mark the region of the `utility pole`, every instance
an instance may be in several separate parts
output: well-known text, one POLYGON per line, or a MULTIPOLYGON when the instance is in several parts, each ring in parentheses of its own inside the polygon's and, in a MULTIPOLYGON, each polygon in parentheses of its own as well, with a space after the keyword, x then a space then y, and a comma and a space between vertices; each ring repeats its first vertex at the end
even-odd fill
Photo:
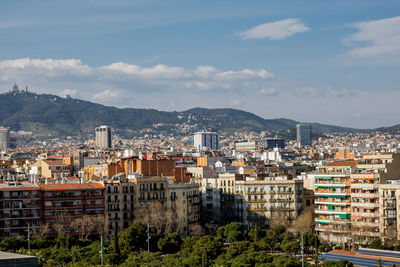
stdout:
POLYGON ((100 239, 101 237, 100 252, 101 262, 101 266, 103 266, 103 236, 101 233, 100 239))
POLYGON ((149 225, 147 222, 147 232, 146 230, 147 236, 147 243, 148 251, 150 251, 150 236, 149 225))
POLYGON ((301 236, 301 248, 302 260, 301 258, 302 263, 302 267, 304 267, 304 246, 303 233, 301 236))
POLYGON ((28 246, 28 250, 30 250, 30 223, 28 223, 28 231, 27 236, 28 246))

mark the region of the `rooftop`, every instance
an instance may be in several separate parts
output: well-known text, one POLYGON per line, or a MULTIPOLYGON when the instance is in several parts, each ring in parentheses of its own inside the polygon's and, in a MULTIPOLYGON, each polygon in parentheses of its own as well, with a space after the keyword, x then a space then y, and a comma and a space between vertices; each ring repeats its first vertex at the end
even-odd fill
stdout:
POLYGON ((28 189, 35 190, 39 190, 40 188, 40 187, 34 184, 28 182, 22 181, 23 182, 15 181, 10 181, 8 182, 4 182, 0 183, 0 190, 30 190, 28 189))
POLYGON ((354 167, 358 164, 359 164, 363 161, 351 160, 346 160, 342 161, 335 161, 327 165, 328 166, 333 167, 337 166, 337 167, 341 166, 345 166, 354 167))
POLYGON ((103 189, 104 187, 104 185, 100 183, 86 183, 82 184, 54 184, 40 185, 40 187, 44 190, 52 191, 53 190, 84 190, 103 189))

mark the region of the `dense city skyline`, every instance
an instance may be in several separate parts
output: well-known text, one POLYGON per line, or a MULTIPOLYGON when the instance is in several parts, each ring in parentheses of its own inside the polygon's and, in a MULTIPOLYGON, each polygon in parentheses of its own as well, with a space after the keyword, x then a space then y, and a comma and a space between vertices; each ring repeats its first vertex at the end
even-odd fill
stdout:
POLYGON ((183 110, 198 106, 210 108, 221 107, 239 108, 267 118, 284 117, 301 121, 312 121, 356 128, 371 128, 398 124, 400 115, 395 102, 400 96, 398 74, 400 43, 400 18, 396 14, 400 3, 386 0, 384 6, 378 1, 341 1, 329 2, 311 1, 306 5, 293 1, 283 3, 258 1, 252 3, 223 1, 121 1, 53 2, 47 1, 35 2, 2 2, 0 25, 0 91, 5 92, 16 82, 22 86, 26 85, 38 92, 62 95, 69 94, 75 97, 120 107, 155 108, 161 110, 183 110))

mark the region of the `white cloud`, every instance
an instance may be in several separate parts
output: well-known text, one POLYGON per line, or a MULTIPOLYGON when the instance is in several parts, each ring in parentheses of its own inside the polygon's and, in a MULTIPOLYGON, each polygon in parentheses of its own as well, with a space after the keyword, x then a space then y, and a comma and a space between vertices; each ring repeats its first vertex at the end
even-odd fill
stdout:
POLYGON ((229 71, 218 73, 213 76, 217 79, 226 80, 236 80, 252 78, 266 79, 270 79, 274 78, 274 75, 270 73, 263 69, 258 71, 249 69, 243 69, 245 70, 235 71, 229 71))
POLYGON ((350 45, 356 45, 365 44, 365 46, 354 48, 347 52, 349 55, 357 57, 369 57, 380 56, 386 54, 391 54, 400 51, 400 16, 378 20, 360 22, 350 25, 359 31, 349 36, 343 40, 344 43, 350 45))
POLYGON ((129 99, 140 93, 169 92, 176 95, 184 93, 205 91, 214 92, 238 92, 255 93, 261 88, 268 88, 270 82, 275 76, 264 69, 221 70, 213 66, 199 66, 193 69, 159 64, 151 67, 147 67, 123 62, 117 62, 103 66, 91 66, 84 64, 78 59, 34 59, 25 58, 21 59, 0 61, 0 86, 5 90, 9 89, 14 82, 28 86, 38 92, 45 92, 43 88, 53 88, 53 92, 63 96, 70 94, 108 104, 123 105, 129 99), (64 88, 75 88, 73 90, 64 88))
POLYGON ((272 40, 280 40, 285 39, 290 36, 299 33, 305 32, 311 30, 304 25, 300 19, 292 18, 286 19, 267 23, 256 26, 248 30, 237 33, 238 36, 244 40, 251 39, 263 39, 268 38, 272 40))
POLYGON ((239 108, 243 106, 243 104, 241 100, 237 99, 234 99, 230 101, 231 106, 237 108, 239 108))
POLYGON ((119 94, 115 91, 108 89, 106 90, 101 92, 94 95, 93 95, 92 99, 98 101, 109 101, 110 98, 114 99, 119 97, 119 94))
POLYGON ((263 88, 259 90, 258 89, 258 93, 264 95, 272 96, 276 96, 278 93, 276 89, 274 88, 263 88))
POLYGON ((335 97, 351 97, 357 94, 355 93, 357 92, 353 91, 344 89, 337 90, 329 88, 321 88, 309 87, 307 88, 297 88, 293 93, 294 96, 301 97, 313 97, 311 98, 320 97, 328 98, 335 97))
POLYGON ((153 67, 147 68, 141 67, 137 65, 124 63, 125 62, 119 62, 111 64, 102 68, 106 70, 111 70, 127 74, 134 75, 141 78, 156 78, 160 79, 165 78, 169 79, 172 78, 177 78, 181 77, 185 75, 185 69, 178 67, 170 67, 160 64, 153 67))

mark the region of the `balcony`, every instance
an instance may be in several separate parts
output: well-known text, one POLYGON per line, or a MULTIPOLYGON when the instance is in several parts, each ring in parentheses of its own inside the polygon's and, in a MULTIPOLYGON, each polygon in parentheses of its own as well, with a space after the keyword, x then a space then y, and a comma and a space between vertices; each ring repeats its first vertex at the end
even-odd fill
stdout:
POLYGON ((336 233, 349 234, 351 233, 350 226, 349 229, 338 229, 327 227, 318 227, 318 224, 315 228, 315 231, 318 232, 325 232, 336 233))
POLYGON ((351 196, 355 198, 377 198, 379 197, 379 193, 352 193, 351 196))
POLYGON ((326 205, 343 206, 350 206, 351 204, 350 200, 344 201, 325 201, 315 200, 314 204, 317 205, 326 205))
POLYGON ((351 205, 356 207, 371 208, 377 208, 379 207, 379 203, 374 203, 364 202, 366 203, 360 202, 352 202, 351 205))
POLYGON ((322 218, 315 218, 315 223, 328 224, 349 224, 351 223, 350 219, 334 218, 328 218, 330 219, 322 218))
POLYGON ((316 187, 325 187, 323 188, 336 187, 341 188, 341 187, 345 188, 343 187, 350 187, 350 184, 338 183, 328 183, 330 184, 326 183, 322 184, 321 183, 317 183, 313 185, 316 187))
POLYGON ((344 215, 347 214, 351 214, 351 211, 349 210, 337 210, 321 209, 315 209, 315 214, 330 214, 328 215, 335 214, 340 215, 340 214, 344 215))
POLYGON ((12 210, 27 209, 40 209, 40 206, 38 205, 24 205, 20 206, 14 206, 6 208, 3 208, 3 210, 12 210))

